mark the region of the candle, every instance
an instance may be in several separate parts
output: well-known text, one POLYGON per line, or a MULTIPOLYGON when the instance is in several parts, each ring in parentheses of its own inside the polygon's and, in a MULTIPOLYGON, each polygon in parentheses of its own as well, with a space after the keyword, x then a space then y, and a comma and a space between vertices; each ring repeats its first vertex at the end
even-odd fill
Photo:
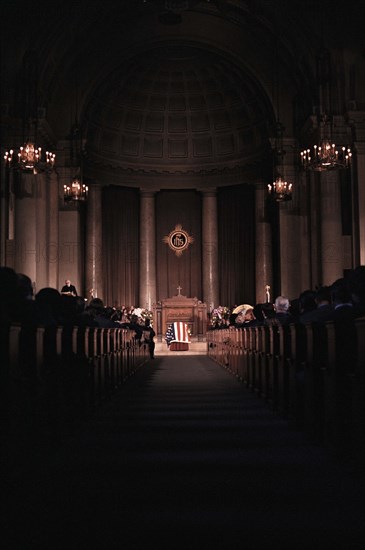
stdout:
POLYGON ((266 292, 266 303, 270 303, 270 286, 268 285, 267 284, 265 288, 266 292))

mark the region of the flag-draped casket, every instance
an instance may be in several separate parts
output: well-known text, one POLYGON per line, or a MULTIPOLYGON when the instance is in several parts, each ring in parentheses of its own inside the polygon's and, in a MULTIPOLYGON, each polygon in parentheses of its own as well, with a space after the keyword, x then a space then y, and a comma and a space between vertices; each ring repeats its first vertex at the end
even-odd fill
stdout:
POLYGON ((168 325, 165 339, 170 351, 185 351, 189 349, 190 338, 189 335, 189 329, 187 323, 181 322, 175 322, 168 325))

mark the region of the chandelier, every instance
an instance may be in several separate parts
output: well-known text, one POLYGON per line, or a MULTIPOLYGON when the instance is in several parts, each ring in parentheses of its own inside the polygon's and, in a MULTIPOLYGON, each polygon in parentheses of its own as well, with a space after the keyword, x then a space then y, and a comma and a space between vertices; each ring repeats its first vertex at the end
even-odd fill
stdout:
POLYGON ((64 203, 74 203, 85 202, 88 197, 88 186, 83 183, 83 162, 84 156, 82 134, 80 124, 78 123, 77 104, 77 99, 76 101, 76 114, 75 121, 70 131, 70 153, 71 165, 74 166, 76 175, 73 178, 71 184, 64 184, 64 203))
POLYGON ((70 185, 64 185, 64 202, 69 203, 67 202, 86 201, 88 194, 88 186, 81 183, 80 179, 75 177, 70 185))
POLYGON ((44 159, 41 147, 36 147, 32 141, 27 141, 24 145, 19 148, 19 152, 16 154, 13 148, 5 152, 4 157, 5 162, 8 167, 21 169, 22 170, 36 174, 43 171, 52 169, 54 165, 56 155, 50 151, 46 151, 44 159))
POLYGON ((304 169, 315 171, 326 171, 347 168, 351 166, 352 156, 351 148, 343 146, 339 148, 329 139, 323 139, 319 145, 313 145, 313 152, 310 148, 301 151, 301 163, 304 169))
POLYGON ((317 71, 318 89, 317 93, 315 114, 311 117, 313 127, 317 129, 318 133, 318 143, 309 148, 302 150, 300 154, 301 158, 301 166, 306 170, 320 172, 334 170, 345 169, 351 167, 352 155, 351 148, 344 145, 336 145, 333 131, 335 118, 331 104, 332 90, 333 84, 331 78, 332 73, 330 52, 323 46, 317 57, 317 71))
POLYGON ((283 146, 284 127, 279 120, 276 123, 276 132, 274 146, 274 160, 275 164, 274 169, 274 173, 275 179, 272 184, 268 183, 268 194, 277 202, 281 202, 288 201, 292 199, 293 184, 286 181, 282 176, 284 172, 284 157, 286 153, 283 146))
POLYGON ((272 184, 268 184, 268 193, 275 201, 280 202, 288 201, 292 199, 292 195, 293 185, 284 180, 280 177, 279 175, 272 184))

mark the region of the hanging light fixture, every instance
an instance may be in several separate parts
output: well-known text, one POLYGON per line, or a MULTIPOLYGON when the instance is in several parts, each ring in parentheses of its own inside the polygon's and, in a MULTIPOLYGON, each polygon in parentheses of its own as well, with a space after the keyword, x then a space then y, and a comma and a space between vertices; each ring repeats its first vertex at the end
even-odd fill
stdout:
POLYGON ((42 109, 39 109, 38 102, 39 95, 38 90, 38 61, 36 52, 29 50, 24 54, 22 72, 23 79, 22 86, 22 123, 23 145, 18 148, 14 147, 6 151, 4 155, 5 163, 7 167, 17 169, 36 174, 54 168, 56 154, 48 150, 43 154, 42 148, 36 145, 39 119, 39 114, 42 109))
POLYGON ((27 141, 24 145, 19 148, 19 152, 15 153, 14 149, 5 152, 4 158, 6 165, 10 168, 16 168, 36 174, 43 171, 52 169, 54 165, 56 155, 50 151, 46 151, 45 158, 42 158, 42 151, 41 147, 36 147, 32 141, 27 141))
POLYGON ((301 165, 304 169, 319 172, 349 168, 351 166, 352 156, 351 148, 346 144, 339 145, 335 143, 334 134, 334 118, 332 110, 332 71, 331 56, 329 51, 325 46, 324 42, 325 32, 324 25, 326 21, 325 13, 321 12, 321 32, 322 42, 316 60, 316 70, 317 90, 315 98, 316 105, 313 110, 315 114, 312 118, 318 133, 318 142, 310 147, 302 150, 300 154, 301 160, 301 165))
POLYGON ((284 126, 279 122, 277 122, 276 131, 274 157, 275 162, 274 171, 275 179, 272 184, 268 183, 268 194, 277 202, 291 201, 292 197, 293 185, 285 180, 283 176, 284 170, 284 165, 283 161, 285 154, 283 147, 283 140, 284 126))
POLYGON ((83 183, 83 159, 84 153, 83 149, 82 130, 79 121, 79 94, 78 71, 75 72, 75 81, 74 92, 75 90, 74 122, 71 128, 70 135, 70 164, 76 168, 76 174, 73 178, 71 184, 64 184, 64 203, 74 203, 85 202, 88 197, 88 186, 83 183))
POLYGON ((71 143, 70 156, 72 164, 77 167, 76 174, 69 185, 65 184, 64 187, 64 203, 82 202, 86 201, 88 196, 88 186, 83 183, 83 158, 82 143, 81 130, 77 120, 77 112, 76 115, 76 119, 71 131, 71 143))
POLYGON ((288 201, 292 199, 292 195, 293 185, 285 180, 284 175, 284 160, 285 152, 283 144, 284 127, 280 121, 279 83, 279 76, 278 72, 279 62, 279 52, 278 39, 279 33, 275 32, 274 37, 275 43, 273 49, 275 56, 273 63, 273 97, 276 101, 276 122, 274 146, 274 165, 273 169, 274 177, 275 178, 272 184, 268 183, 268 195, 278 202, 288 201))
POLYGON ((84 201, 87 199, 88 193, 88 187, 80 181, 82 180, 76 177, 75 177, 70 185, 64 185, 64 200, 67 204, 69 202, 84 201))
POLYGON ((292 199, 292 184, 284 180, 280 177, 279 175, 272 184, 268 184, 268 192, 272 197, 275 201, 280 202, 288 201, 292 199))
POLYGON ((326 171, 347 168, 351 166, 352 156, 351 148, 347 146, 342 146, 338 147, 331 138, 332 131, 328 116, 323 115, 320 124, 321 133, 323 136, 318 144, 313 145, 312 149, 308 148, 301 151, 301 164, 304 169, 315 171, 326 171))

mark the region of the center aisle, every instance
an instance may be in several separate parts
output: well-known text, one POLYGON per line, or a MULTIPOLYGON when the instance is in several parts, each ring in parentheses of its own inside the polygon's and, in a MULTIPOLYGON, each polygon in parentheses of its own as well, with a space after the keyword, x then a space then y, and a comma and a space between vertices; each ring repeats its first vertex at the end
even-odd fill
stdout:
POLYGON ((95 415, 82 424, 77 435, 42 461, 39 468, 25 479, 20 479, 13 489, 7 518, 13 531, 11 549, 85 549, 97 546, 101 549, 229 549, 258 550, 277 547, 283 550, 329 548, 350 550, 364 547, 364 499, 363 486, 358 474, 351 474, 324 450, 307 442, 302 433, 289 428, 285 420, 273 414, 264 403, 208 358, 203 356, 168 356, 149 361, 118 391, 111 402, 102 406, 95 415))

